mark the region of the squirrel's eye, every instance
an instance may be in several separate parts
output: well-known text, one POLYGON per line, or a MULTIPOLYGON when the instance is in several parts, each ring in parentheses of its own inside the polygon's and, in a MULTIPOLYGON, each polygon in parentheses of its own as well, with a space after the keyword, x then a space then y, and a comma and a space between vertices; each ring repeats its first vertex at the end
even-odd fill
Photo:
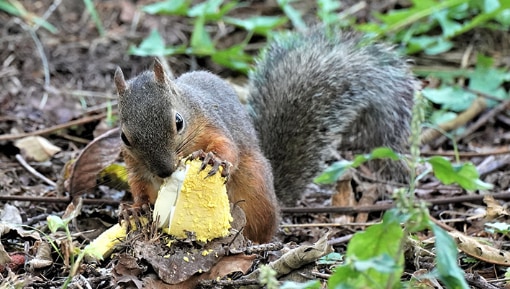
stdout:
POLYGON ((178 113, 176 113, 175 116, 175 121, 177 132, 179 132, 183 129, 184 125, 184 120, 180 114, 178 113))
POLYGON ((125 132, 121 132, 121 139, 126 146, 131 146, 130 142, 129 141, 124 133, 125 132))

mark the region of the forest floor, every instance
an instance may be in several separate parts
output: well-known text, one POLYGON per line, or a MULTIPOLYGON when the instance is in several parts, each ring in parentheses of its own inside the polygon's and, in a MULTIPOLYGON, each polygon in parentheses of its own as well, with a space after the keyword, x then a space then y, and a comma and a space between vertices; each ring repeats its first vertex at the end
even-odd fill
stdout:
MULTIPOLYGON (((75 159, 95 137, 115 127, 116 93, 113 83, 114 70, 120 65, 128 79, 151 67, 153 58, 128 55, 129 46, 137 45, 156 27, 168 45, 187 42, 193 28, 190 22, 178 16, 155 16, 142 13, 137 9, 147 1, 94 1, 106 34, 100 36, 82 1, 20 1, 30 12, 40 16, 54 8, 47 19, 59 32, 52 33, 40 26, 37 30, 20 19, 0 10, 0 208, 2 215, 0 222, 0 257, 8 256, 10 262, 0 258, 0 287, 15 284, 36 288, 60 288, 69 274, 69 253, 63 247, 65 234, 50 233, 47 227, 47 216, 68 216, 70 199, 74 198, 79 214, 69 225, 74 246, 82 247, 118 220, 118 208, 121 201, 129 201, 129 193, 108 181, 69 194, 69 170, 65 165, 75 159), (45 236, 52 236, 64 254, 50 253, 44 258, 36 257, 46 241, 45 236), (38 161, 18 141, 27 140, 32 145, 40 146, 47 156, 38 161), (52 260, 41 265, 29 260, 52 260), (109 108, 113 108, 113 117, 107 113, 109 108), (84 202, 76 204, 78 197, 84 202)), ((452 230, 458 230, 467 236, 487 238, 495 249, 502 250, 508 242, 508 235, 488 233, 485 226, 488 221, 508 222, 507 202, 510 198, 510 176, 508 172, 510 157, 510 115, 507 101, 483 111, 464 125, 465 133, 457 140, 461 161, 471 161, 477 168, 483 181, 494 184, 494 189, 483 193, 492 193, 498 201, 484 200, 480 192, 468 192, 455 185, 443 185, 432 177, 422 178, 416 190, 418 198, 429 202, 430 215, 452 230)), ((327 233, 336 252, 344 252, 350 235, 379 220, 391 199, 391 193, 399 184, 378 182, 367 170, 349 180, 345 207, 353 209, 347 216, 312 212, 292 213, 284 208, 281 228, 274 239, 287 248, 315 243, 327 233), (356 211, 357 206, 374 205, 369 213, 356 211), (343 226, 333 225, 342 220, 343 226)), ((455 40, 455 49, 438 56, 413 55, 416 70, 456 68, 473 64, 477 52, 493 57, 497 66, 510 66, 510 34, 475 30, 455 40), (472 50, 465 61, 468 45, 472 50)), ((129 259, 107 259, 101 263, 85 262, 79 269, 79 276, 71 281, 72 286, 95 288, 139 288, 142 277, 150 274, 140 267, 132 268, 126 265, 120 270, 119 263, 133 261, 129 259)), ((472 288, 497 288, 503 286, 505 268, 490 258, 482 259, 470 258, 462 251, 458 262, 469 277, 473 273, 483 277, 469 279, 472 288), (484 280, 500 280, 493 285, 484 280)), ((193 69, 206 69, 242 85, 247 77, 217 65, 206 58, 182 55, 166 57, 176 76, 193 69)), ((298 203, 301 208, 322 208, 331 204, 331 188, 317 189, 312 184, 311 191, 298 203)), ((282 12, 270 1, 249 1, 249 6, 238 10, 239 15, 275 15, 282 12)), ((449 138, 439 137, 421 148, 423 154, 453 157, 453 146, 449 138)), ((368 1, 368 5, 357 12, 358 21, 370 21, 372 11, 384 12, 395 7, 398 1, 368 1)), ((240 41, 242 32, 216 28, 216 32, 225 48, 240 41)), ((409 275, 418 274, 420 268, 431 269, 430 260, 410 257, 405 270, 409 275)), ((320 279, 332 272, 326 266, 306 270, 314 279, 320 279)), ((305 3, 313 1, 297 1, 300 10, 313 14, 313 8, 305 3)), ((253 55, 264 45, 263 39, 253 38, 253 55)), ((262 263, 275 257, 263 250, 258 259, 262 263)), ((424 232, 420 237, 423 242, 432 237, 424 232)), ((358 1, 343 1, 346 8, 358 1)))

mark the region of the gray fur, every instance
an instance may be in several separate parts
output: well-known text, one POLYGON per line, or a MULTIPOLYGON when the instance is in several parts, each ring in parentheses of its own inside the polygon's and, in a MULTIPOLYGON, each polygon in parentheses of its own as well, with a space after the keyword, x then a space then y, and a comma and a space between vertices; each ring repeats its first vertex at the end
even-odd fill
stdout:
MULTIPOLYGON (((369 152, 373 147, 388 146, 397 151, 403 151, 408 138, 413 94, 417 86, 417 82, 410 72, 407 63, 388 47, 381 44, 369 44, 355 33, 334 33, 327 35, 326 29, 315 29, 305 34, 296 33, 277 38, 262 55, 255 70, 251 73, 249 86, 251 115, 264 153, 271 163, 273 170, 276 195, 286 205, 293 205, 306 185, 321 172, 322 157, 327 147, 336 142, 340 143, 342 150, 351 150, 357 152, 369 152)), ((391 168, 402 169, 402 165, 397 164, 391 168)))

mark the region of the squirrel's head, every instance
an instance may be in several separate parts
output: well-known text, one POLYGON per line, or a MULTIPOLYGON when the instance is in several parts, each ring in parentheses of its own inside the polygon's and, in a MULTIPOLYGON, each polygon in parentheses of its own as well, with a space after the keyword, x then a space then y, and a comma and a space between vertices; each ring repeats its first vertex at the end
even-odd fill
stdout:
POLYGON ((179 155, 180 139, 185 125, 183 116, 176 108, 179 90, 165 71, 161 63, 156 58, 152 71, 147 71, 127 82, 122 71, 119 67, 115 73, 114 80, 118 93, 119 116, 121 123, 121 137, 124 147, 124 151, 129 154, 141 164, 153 175, 162 178, 169 177, 174 171, 177 165, 179 155))

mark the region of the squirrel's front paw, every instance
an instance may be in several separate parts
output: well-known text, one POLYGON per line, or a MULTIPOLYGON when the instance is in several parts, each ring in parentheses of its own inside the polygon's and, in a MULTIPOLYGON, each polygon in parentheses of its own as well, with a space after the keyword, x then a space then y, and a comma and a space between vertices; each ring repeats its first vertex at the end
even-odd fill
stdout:
POLYGON ((118 221, 120 225, 123 220, 127 222, 128 226, 128 231, 133 230, 132 222, 130 221, 134 221, 136 228, 142 228, 142 223, 140 219, 142 216, 147 218, 150 220, 152 215, 150 205, 147 203, 141 204, 137 204, 129 205, 121 202, 119 210, 120 210, 118 221))
POLYGON ((208 176, 212 176, 212 175, 216 174, 220 166, 223 167, 221 172, 221 176, 226 178, 228 180, 230 173, 230 169, 232 165, 229 161, 219 159, 214 153, 210 152, 206 153, 202 150, 199 150, 192 153, 188 158, 189 160, 193 160, 198 158, 202 160, 202 164, 200 170, 204 170, 208 164, 212 166, 211 171, 208 172, 208 176))

